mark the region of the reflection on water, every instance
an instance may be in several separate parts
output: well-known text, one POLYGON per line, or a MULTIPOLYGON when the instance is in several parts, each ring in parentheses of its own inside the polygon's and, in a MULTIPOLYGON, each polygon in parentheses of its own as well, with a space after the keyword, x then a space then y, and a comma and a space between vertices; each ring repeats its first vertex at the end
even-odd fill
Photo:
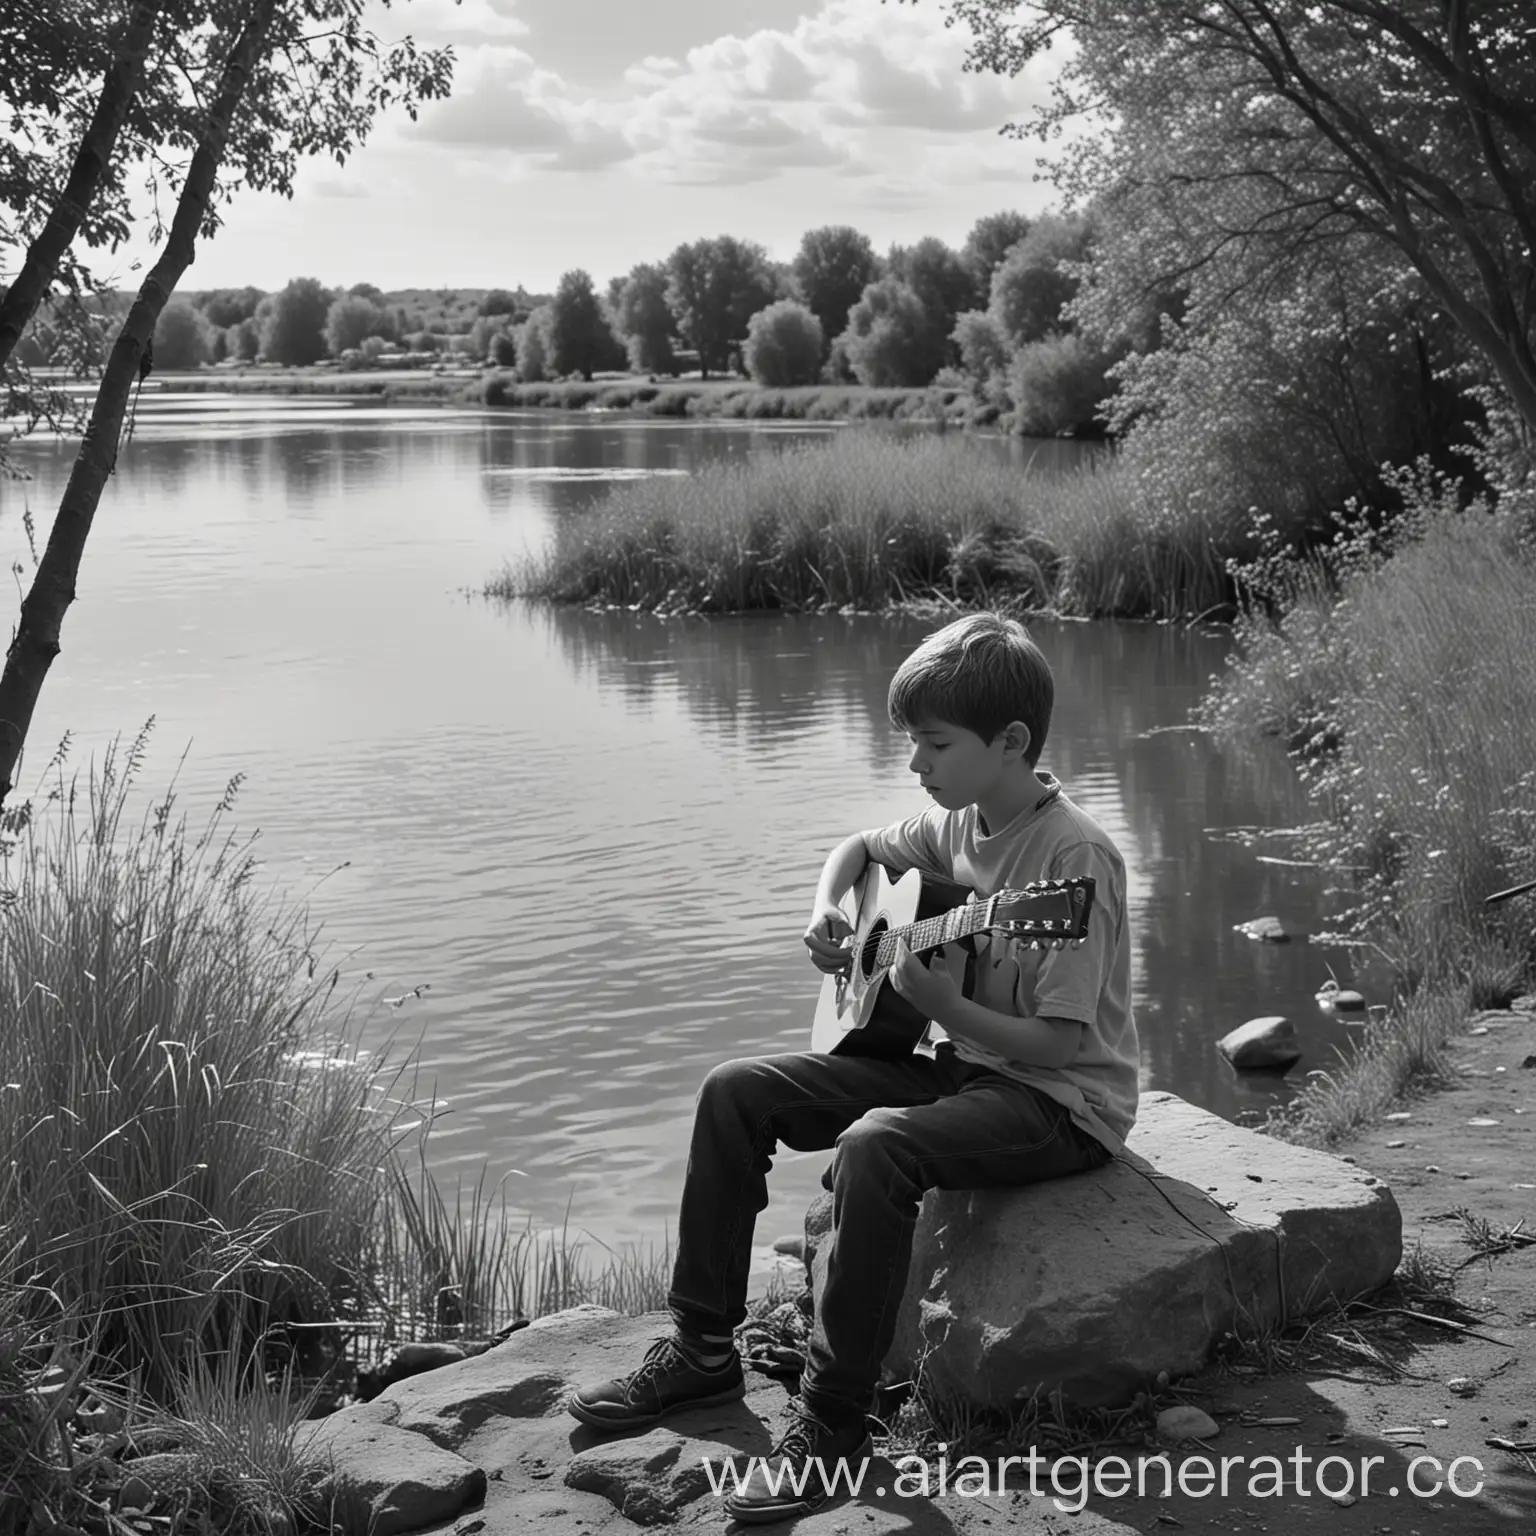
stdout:
MULTIPOLYGON (((142 783, 158 796, 190 740, 177 801, 195 829, 235 771, 248 775, 236 808, 241 830, 258 828, 268 877, 308 903, 345 978, 404 1001, 368 1017, 368 1041, 413 1040, 446 1108, 430 1147, 435 1168, 471 1181, 483 1161, 540 1220, 574 1219, 606 1239, 660 1233, 673 1218, 693 1094, 706 1069, 726 1056, 804 1046, 818 982, 798 940, 822 858, 843 835, 920 808, 903 741, 884 714, 888 676, 927 627, 909 620, 821 617, 672 620, 494 604, 475 595, 486 576, 603 497, 607 482, 765 452, 824 435, 825 428, 408 410, 266 400, 167 402, 145 408, 105 497, 19 781, 25 791, 66 727, 74 731, 76 763, 154 713, 159 721, 142 783)), ((1181 726, 1224 654, 1224 638, 1153 625, 1042 623, 1035 630, 1056 668, 1059 698, 1044 761, 1119 841, 1129 861, 1144 1079, 1229 1115, 1284 1089, 1240 1084, 1212 1049, 1217 1035, 1255 1013, 1292 1013, 1312 1066, 1326 1064, 1343 1027, 1319 1014, 1311 996, 1338 954, 1251 944, 1232 925, 1262 912, 1316 927, 1317 881, 1213 838, 1223 828, 1299 821, 1305 809, 1282 760, 1230 756, 1181 726)), ((0 489, 0 538, 8 558, 27 560, 20 507, 44 519, 69 470, 68 453, 30 444, 35 483, 0 489)), ((784 1156, 763 1235, 795 1226, 825 1158, 784 1156)), ((1025 466, 1028 444, 977 444, 1025 466)))

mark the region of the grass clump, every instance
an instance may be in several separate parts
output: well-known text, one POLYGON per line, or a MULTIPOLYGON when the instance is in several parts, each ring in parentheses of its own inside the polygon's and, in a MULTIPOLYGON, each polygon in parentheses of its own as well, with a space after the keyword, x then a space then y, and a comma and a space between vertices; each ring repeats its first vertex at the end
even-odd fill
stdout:
POLYGON ((951 435, 902 440, 880 433, 849 430, 824 444, 800 445, 749 460, 708 465, 690 477, 642 480, 617 486, 588 515, 560 523, 548 547, 487 583, 487 593, 675 614, 779 610, 881 611, 918 602, 1074 613, 1160 616, 1202 611, 1225 599, 1228 580, 1217 530, 1199 520, 1152 522, 1137 518, 1135 481, 1112 464, 1060 476, 1024 475, 951 435))

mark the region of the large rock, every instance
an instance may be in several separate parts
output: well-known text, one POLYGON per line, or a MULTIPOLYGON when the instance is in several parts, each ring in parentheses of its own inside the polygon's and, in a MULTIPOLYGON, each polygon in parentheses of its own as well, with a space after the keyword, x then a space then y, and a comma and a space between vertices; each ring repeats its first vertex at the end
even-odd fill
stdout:
POLYGON ((335 1522, 344 1531, 380 1536, 393 1536, 451 1518, 485 1495, 487 1481, 484 1469, 398 1424, 400 1404, 381 1399, 352 1407, 302 1427, 298 1443, 302 1460, 322 1473, 321 1491, 331 1505, 335 1522))
POLYGON ((651 1340, 672 1327, 665 1313, 630 1318, 601 1307, 583 1306, 540 1319, 486 1352, 393 1382, 373 1402, 357 1403, 302 1428, 304 1460, 324 1469, 341 1536, 388 1536, 425 1527, 441 1532, 470 1530, 479 1510, 488 1516, 486 1533, 537 1528, 549 1532, 599 1528, 616 1518, 624 1526, 674 1523, 695 1515, 717 1520, 704 1462, 767 1452, 787 1394, 783 1384, 749 1371, 746 1400, 677 1414, 647 1432, 606 1438, 571 1419, 564 1405, 573 1387, 624 1373, 638 1364, 651 1340))
MULTIPOLYGON (((1095 1172, 1016 1189, 929 1193, 920 1212, 908 1285, 886 1369, 887 1380, 910 1378, 921 1359, 929 1387, 979 1407, 1005 1408, 1031 1393, 1055 1391, 1083 1406, 1120 1405, 1165 1369, 1172 1377, 1196 1371, 1224 1333, 1248 1335, 1319 1311, 1385 1283, 1401 1258, 1401 1217, 1390 1191, 1375 1177, 1334 1157, 1260 1136, 1164 1093, 1144 1094, 1128 1152, 1095 1172)), ((819 1294, 826 1272, 820 1245, 830 1218, 830 1197, 818 1197, 806 1221, 814 1290, 819 1294)))

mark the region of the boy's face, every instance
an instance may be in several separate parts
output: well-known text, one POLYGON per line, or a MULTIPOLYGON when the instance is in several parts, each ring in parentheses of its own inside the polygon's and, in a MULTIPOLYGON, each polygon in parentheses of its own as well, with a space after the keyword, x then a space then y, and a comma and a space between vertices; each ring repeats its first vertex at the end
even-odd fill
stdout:
POLYGON ((1028 730, 1017 723, 1000 732, 989 743, 967 728, 928 717, 914 722, 908 734, 915 747, 909 765, 933 800, 946 810, 958 810, 978 801, 986 802, 1005 784, 1005 775, 1016 774, 1028 745, 1028 730))

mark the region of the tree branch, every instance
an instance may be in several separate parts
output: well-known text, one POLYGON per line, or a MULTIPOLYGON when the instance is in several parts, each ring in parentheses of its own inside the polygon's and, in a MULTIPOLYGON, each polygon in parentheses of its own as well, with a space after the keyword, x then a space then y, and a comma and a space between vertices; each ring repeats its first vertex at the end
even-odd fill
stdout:
POLYGON ((58 265, 76 237, 110 165, 119 134, 137 91, 164 0, 136 0, 118 49, 108 69, 94 115, 83 136, 64 189, 41 232, 31 244, 20 272, 0 302, 0 367, 6 363, 53 280, 58 265))

